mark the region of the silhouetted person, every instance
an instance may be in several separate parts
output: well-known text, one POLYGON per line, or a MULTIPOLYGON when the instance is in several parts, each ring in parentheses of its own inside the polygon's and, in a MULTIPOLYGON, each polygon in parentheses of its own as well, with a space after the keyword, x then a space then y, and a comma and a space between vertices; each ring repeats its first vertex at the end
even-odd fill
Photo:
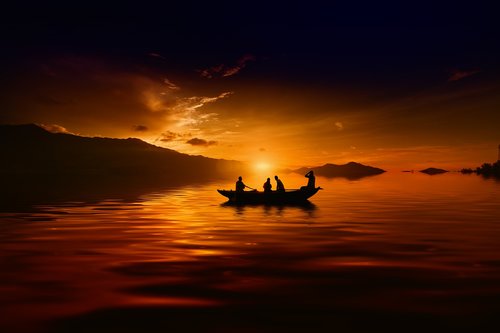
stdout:
POLYGON ((278 177, 279 176, 275 176, 275 179, 277 183, 276 187, 276 191, 279 192, 285 192, 285 190, 284 186, 282 182, 278 177))
POLYGON ((304 176, 309 179, 308 180, 307 187, 311 189, 314 189, 315 187, 315 179, 314 172, 311 170, 304 176))
POLYGON ((309 179, 308 180, 307 186, 303 186, 302 185, 301 190, 315 189, 315 178, 314 173, 312 170, 307 173, 306 173, 305 177, 309 179))
POLYGON ((266 181, 263 186, 265 194, 266 193, 271 192, 272 188, 271 182, 269 177, 268 179, 267 177, 267 181, 266 181))
POLYGON ((247 187, 242 181, 242 177, 240 176, 239 175, 238 180, 236 183, 236 192, 242 192, 244 191, 245 187, 247 187))

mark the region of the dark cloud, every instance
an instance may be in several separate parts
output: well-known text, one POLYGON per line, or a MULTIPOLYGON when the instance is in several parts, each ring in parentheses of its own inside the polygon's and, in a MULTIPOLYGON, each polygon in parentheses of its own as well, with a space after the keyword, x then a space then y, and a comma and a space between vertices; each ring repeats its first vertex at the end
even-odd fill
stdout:
POLYGON ((191 137, 191 133, 178 133, 171 131, 167 131, 162 133, 159 140, 163 142, 168 142, 180 139, 185 139, 191 137))
POLYGON ((164 81, 164 83, 167 87, 168 89, 175 90, 180 90, 180 87, 168 79, 168 78, 164 78, 163 83, 164 81))
POLYGON ((255 56, 248 54, 242 57, 238 60, 237 65, 227 69, 226 70, 221 76, 225 77, 237 74, 240 70, 246 67, 247 63, 251 61, 255 61, 255 56))
POLYGON ((150 52, 148 55, 151 57, 163 59, 165 59, 163 60, 167 59, 158 53, 154 52, 150 52))
POLYGON ((160 141, 165 142, 169 142, 174 140, 178 138, 179 136, 179 134, 174 132, 168 131, 161 134, 161 136, 160 141))
POLYGON ((201 76, 207 78, 212 78, 215 76, 220 76, 219 73, 220 73, 224 70, 225 66, 222 64, 219 65, 205 69, 199 71, 201 76))
POLYGON ((135 125, 134 127, 133 125, 133 130, 139 132, 143 132, 148 131, 149 128, 147 126, 143 125, 135 125))
POLYGON ((248 54, 240 58, 235 65, 230 66, 222 64, 206 69, 200 71, 200 75, 205 78, 224 77, 228 77, 234 75, 238 73, 247 66, 248 62, 256 60, 255 56, 248 54))
POLYGON ((449 82, 456 81, 469 77, 476 74, 480 72, 480 70, 472 70, 468 71, 462 70, 455 70, 451 71, 451 74, 448 80, 449 82))
POLYGON ((203 146, 207 147, 209 146, 216 145, 217 143, 217 141, 208 141, 203 139, 197 138, 193 138, 185 142, 187 143, 194 146, 203 146))

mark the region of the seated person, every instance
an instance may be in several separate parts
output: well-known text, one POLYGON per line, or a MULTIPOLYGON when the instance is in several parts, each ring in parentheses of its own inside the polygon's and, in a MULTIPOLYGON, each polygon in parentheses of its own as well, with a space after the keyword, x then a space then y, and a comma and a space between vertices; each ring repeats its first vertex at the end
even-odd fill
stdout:
POLYGON ((245 187, 247 187, 242 181, 242 177, 240 176, 239 175, 238 180, 236 183, 236 192, 242 192, 244 191, 245 187))
POLYGON ((277 183, 276 187, 276 191, 279 192, 285 192, 285 190, 284 186, 282 182, 278 177, 279 176, 275 176, 275 179, 277 183))
POLYGON ((314 173, 312 170, 307 173, 306 173, 305 177, 309 179, 308 180, 307 186, 303 186, 302 185, 301 190, 315 189, 315 178, 314 173))
POLYGON ((265 194, 266 193, 268 193, 272 191, 272 186, 270 180, 270 178, 267 178, 267 180, 264 184, 263 186, 265 194))

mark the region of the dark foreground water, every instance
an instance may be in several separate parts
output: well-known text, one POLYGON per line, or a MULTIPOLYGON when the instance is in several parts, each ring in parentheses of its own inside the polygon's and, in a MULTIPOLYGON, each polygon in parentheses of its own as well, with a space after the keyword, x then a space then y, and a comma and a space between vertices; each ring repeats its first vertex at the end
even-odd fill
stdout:
MULTIPOLYGON (((39 204, 23 211, 0 213, 0 332, 320 332, 425 331, 478 331, 500 320, 500 183, 471 175, 449 174, 434 176, 419 174, 388 173, 356 181, 317 179, 324 188, 304 206, 229 206, 214 189, 233 184, 210 184, 162 190, 137 196, 117 195, 106 199, 39 204)), ((304 177, 286 176, 284 184, 290 186, 306 182, 304 177)), ((248 179, 247 184, 261 184, 248 179)))

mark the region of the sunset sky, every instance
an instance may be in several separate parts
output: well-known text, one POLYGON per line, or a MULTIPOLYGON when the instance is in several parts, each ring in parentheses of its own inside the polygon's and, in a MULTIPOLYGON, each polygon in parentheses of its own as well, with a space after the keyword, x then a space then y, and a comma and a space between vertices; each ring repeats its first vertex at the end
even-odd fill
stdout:
POLYGON ((472 167, 496 160, 500 136, 500 37, 497 32, 495 10, 478 2, 447 5, 416 3, 412 5, 376 2, 316 5, 311 1, 278 6, 263 2, 234 2, 170 5, 166 2, 161 6, 146 3, 110 5, 83 3, 23 5, 5 11, 0 36, 2 44, 0 123, 38 123, 53 131, 66 131, 84 136, 137 137, 154 144, 187 153, 286 167, 310 166, 355 161, 388 169, 415 169, 428 166, 448 168, 472 167))

